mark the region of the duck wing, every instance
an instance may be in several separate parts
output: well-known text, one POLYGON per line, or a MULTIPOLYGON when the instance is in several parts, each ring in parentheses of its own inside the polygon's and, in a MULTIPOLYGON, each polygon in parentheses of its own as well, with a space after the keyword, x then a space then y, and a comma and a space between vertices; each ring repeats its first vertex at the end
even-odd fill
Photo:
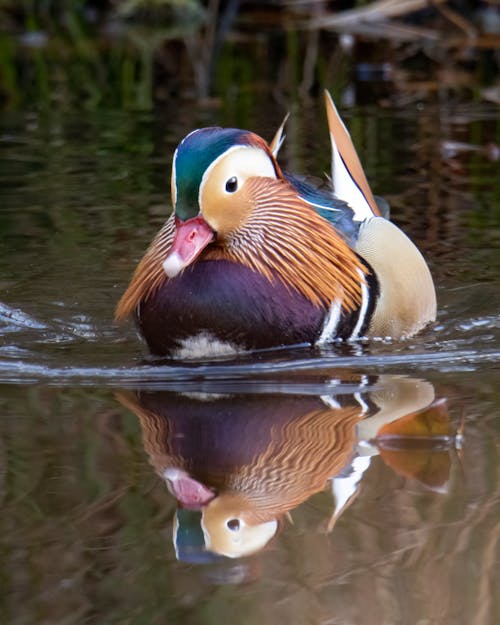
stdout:
POLYGON ((284 176, 297 192, 300 197, 310 205, 326 220, 330 223, 351 243, 357 239, 360 223, 354 220, 355 213, 346 201, 335 196, 329 182, 313 178, 283 172, 284 176))

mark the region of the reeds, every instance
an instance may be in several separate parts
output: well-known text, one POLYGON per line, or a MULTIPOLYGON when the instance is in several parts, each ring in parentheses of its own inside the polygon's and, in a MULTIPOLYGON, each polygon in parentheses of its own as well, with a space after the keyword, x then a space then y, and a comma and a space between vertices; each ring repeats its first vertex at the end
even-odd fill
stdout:
POLYGON ((21 6, 12 0, 0 0, 0 106, 14 108, 25 104, 48 108, 59 105, 150 109, 156 101, 181 95, 211 102, 237 94, 241 100, 248 88, 257 90, 261 81, 270 80, 276 84, 275 96, 288 99, 292 93, 307 94, 326 84, 336 87, 332 77, 342 66, 344 57, 349 57, 352 71, 365 60, 361 50, 371 48, 370 60, 379 59, 389 68, 404 69, 406 61, 419 55, 425 59, 430 70, 455 63, 487 62, 490 66, 490 77, 498 71, 499 35, 491 18, 481 20, 480 8, 458 13, 447 0, 378 0, 371 2, 353 2, 351 9, 335 12, 329 9, 334 3, 294 0, 284 0, 280 3, 252 3, 250 8, 236 0, 223 3, 218 0, 130 0, 107 4, 98 12, 85 0, 61 3, 54 0, 24 2, 21 6))

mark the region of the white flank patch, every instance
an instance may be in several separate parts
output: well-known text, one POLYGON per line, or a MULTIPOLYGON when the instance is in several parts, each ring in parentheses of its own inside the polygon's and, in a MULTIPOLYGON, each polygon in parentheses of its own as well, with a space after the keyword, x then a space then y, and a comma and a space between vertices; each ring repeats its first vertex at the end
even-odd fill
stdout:
POLYGON ((242 354, 245 350, 230 342, 221 341, 207 332, 203 332, 199 334, 185 339, 181 342, 181 346, 174 351, 174 357, 181 359, 196 359, 209 357, 242 354))
POLYGON ((350 336, 349 335, 349 340, 353 340, 357 339, 363 324, 367 310, 369 301, 369 293, 367 285, 362 272, 358 270, 362 280, 361 287, 362 300, 357 322, 350 336))
POLYGON ((316 342, 316 345, 322 345, 332 341, 335 336, 341 315, 341 302, 337 301, 334 301, 331 306, 324 323, 322 332, 319 338, 316 342))
POLYGON ((183 396, 192 399, 196 401, 209 403, 221 399, 226 399, 232 396, 229 394, 215 393, 201 392, 186 392, 180 394, 183 396))

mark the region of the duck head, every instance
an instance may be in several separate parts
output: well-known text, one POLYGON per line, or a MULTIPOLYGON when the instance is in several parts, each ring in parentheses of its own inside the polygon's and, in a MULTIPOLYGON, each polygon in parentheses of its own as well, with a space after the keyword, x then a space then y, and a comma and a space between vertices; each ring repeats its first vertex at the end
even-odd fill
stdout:
POLYGON ((235 558, 249 555, 262 549, 278 531, 279 525, 278 520, 274 518, 259 518, 252 508, 250 503, 245 498, 238 494, 226 493, 212 500, 203 510, 201 524, 207 549, 230 558, 235 558))
POLYGON ((254 133, 231 128, 225 129, 216 127, 196 130, 191 133, 179 144, 173 159, 171 182, 172 203, 175 217, 175 233, 173 242, 162 267, 169 278, 173 278, 200 255, 206 247, 213 243, 221 247, 229 247, 247 223, 254 203, 250 181, 260 179, 269 187, 271 181, 283 180, 283 175, 267 143, 254 133))

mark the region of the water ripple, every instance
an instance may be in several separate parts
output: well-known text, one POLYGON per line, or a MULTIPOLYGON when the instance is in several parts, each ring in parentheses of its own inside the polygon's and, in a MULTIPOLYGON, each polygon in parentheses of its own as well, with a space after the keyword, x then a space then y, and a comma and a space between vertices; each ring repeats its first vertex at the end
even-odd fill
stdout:
POLYGON ((97 384, 110 387, 133 387, 178 390, 185 387, 201 390, 204 383, 223 383, 232 388, 251 387, 253 392, 264 389, 268 392, 281 392, 284 388, 288 392, 324 392, 326 386, 331 385, 337 371, 348 369, 369 373, 422 371, 431 369, 442 370, 466 370, 485 363, 492 365, 500 362, 500 349, 485 350, 460 350, 436 352, 351 356, 314 356, 307 358, 289 358, 285 360, 271 361, 250 359, 246 361, 234 360, 206 363, 182 363, 145 364, 127 367, 51 366, 20 360, 0 359, 0 381, 4 383, 21 384, 42 383, 54 386, 92 386, 97 384))

